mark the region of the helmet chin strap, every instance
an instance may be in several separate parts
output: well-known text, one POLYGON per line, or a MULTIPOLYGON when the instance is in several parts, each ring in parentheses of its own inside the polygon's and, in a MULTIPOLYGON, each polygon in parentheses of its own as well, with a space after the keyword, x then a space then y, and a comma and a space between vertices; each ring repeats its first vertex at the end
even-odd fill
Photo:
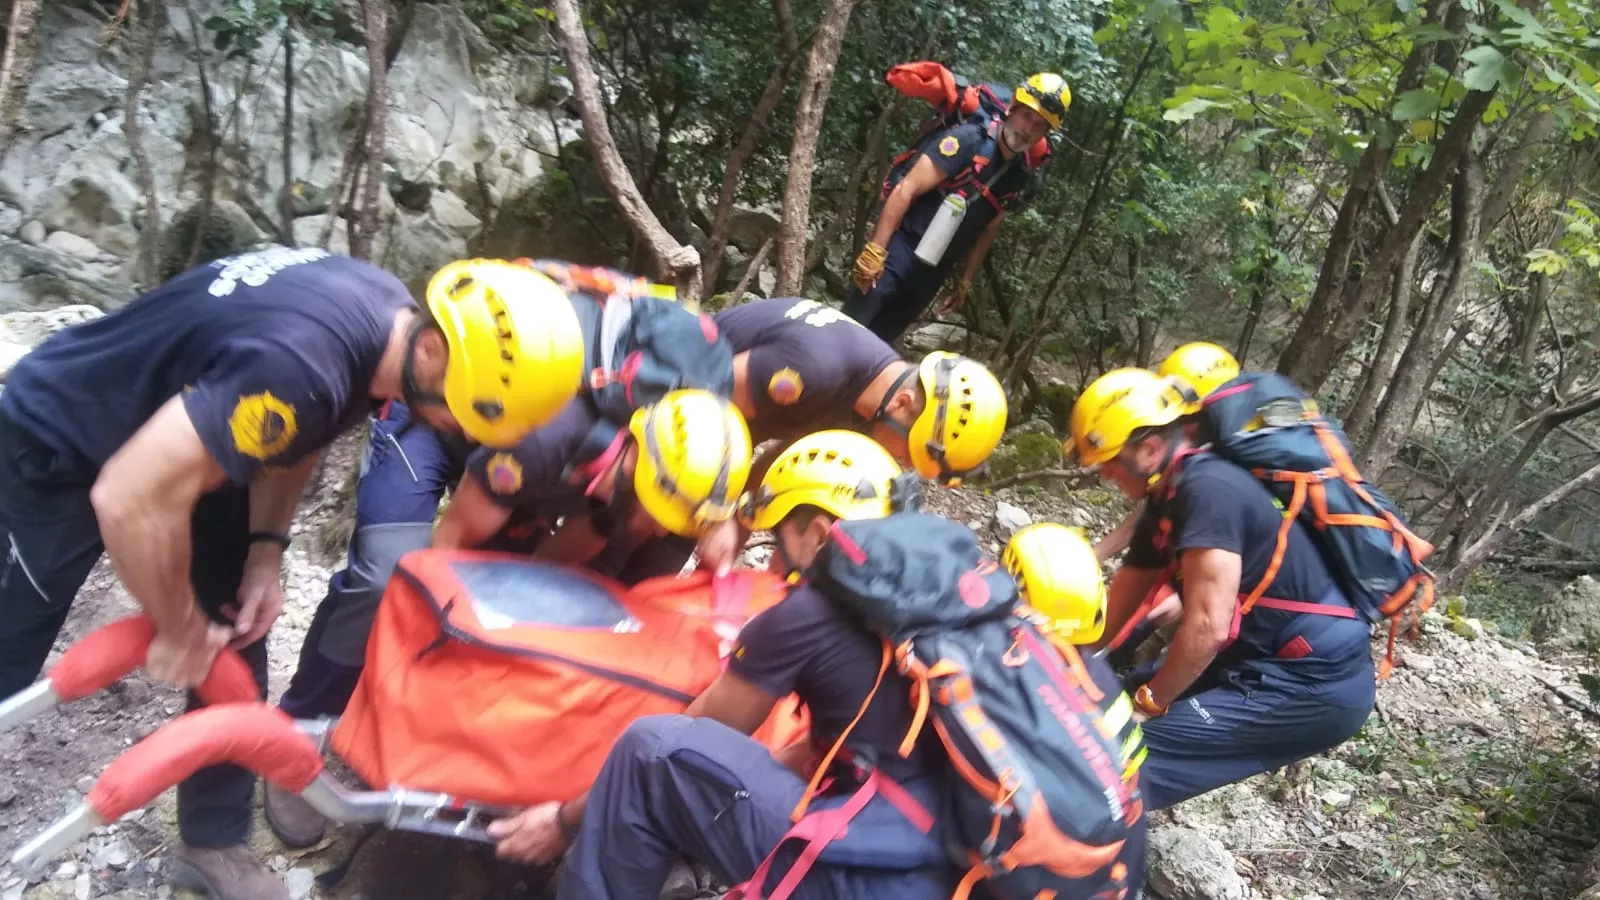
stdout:
POLYGON ((1151 473, 1135 472, 1145 479, 1147 494, 1153 493, 1167 474, 1172 465, 1178 451, 1177 441, 1167 440, 1162 460, 1151 473))
POLYGON ((408 337, 406 352, 402 365, 402 397, 408 408, 414 410, 420 405, 446 405, 446 398, 439 393, 422 390, 415 377, 415 366, 416 350, 423 332, 427 326, 427 322, 420 316, 413 320, 408 337))
POLYGON ((886 416, 887 408, 901 387, 918 369, 914 366, 908 365, 906 369, 898 376, 885 392, 878 406, 871 419, 872 422, 881 422, 886 427, 903 437, 909 438, 909 427, 886 416))
POLYGON ((792 585, 798 583, 801 579, 801 572, 799 567, 795 566, 792 559, 785 549, 783 541, 774 533, 774 553, 781 563, 783 567, 785 582, 792 585))

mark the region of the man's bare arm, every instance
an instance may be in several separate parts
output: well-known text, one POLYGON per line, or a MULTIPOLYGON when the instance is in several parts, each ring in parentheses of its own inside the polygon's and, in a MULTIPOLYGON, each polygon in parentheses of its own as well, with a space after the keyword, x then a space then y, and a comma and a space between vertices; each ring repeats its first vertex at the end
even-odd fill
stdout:
POLYGON ((274 532, 287 535, 292 526, 294 516, 320 453, 314 453, 292 467, 264 469, 250 485, 250 528, 252 532, 274 532))
POLYGON ((432 544, 434 548, 455 549, 470 549, 480 546, 499 532, 510 518, 511 512, 494 501, 480 483, 470 473, 461 479, 435 532, 432 544))
POLYGON ((1131 542, 1139 519, 1144 509, 1145 501, 1141 500, 1134 510, 1108 534, 1093 545, 1095 554, 1102 564, 1127 548, 1131 542))
POLYGON ((205 631, 208 620, 197 605, 190 580, 192 512, 200 497, 225 483, 227 475, 205 447, 179 396, 169 400, 104 464, 90 494, 108 556, 121 581, 161 632, 173 636, 190 635, 205 631))
POLYGON ((930 158, 922 155, 885 201, 874 230, 871 241, 881 247, 887 248, 891 237, 899 227, 907 211, 916 199, 945 180, 946 176, 930 158))
POLYGON ((1114 573, 1108 589, 1106 620, 1102 638, 1094 645, 1097 649, 1108 645, 1121 631, 1159 582, 1163 574, 1162 570, 1146 569, 1123 565, 1114 573))
POLYGON ((1229 639, 1238 595, 1241 565, 1241 556, 1230 551, 1218 549, 1189 549, 1182 554, 1183 617, 1163 665, 1149 683, 1152 698, 1158 705, 1168 705, 1189 688, 1211 663, 1229 639))

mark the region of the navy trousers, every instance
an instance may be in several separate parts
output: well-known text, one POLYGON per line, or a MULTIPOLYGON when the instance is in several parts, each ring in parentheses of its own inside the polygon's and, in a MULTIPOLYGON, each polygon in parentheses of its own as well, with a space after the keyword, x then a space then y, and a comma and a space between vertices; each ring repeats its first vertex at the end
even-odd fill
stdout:
MULTIPOLYGON (((646 717, 631 725, 613 748, 591 792, 577 839, 568 854, 557 900, 656 900, 674 862, 683 857, 708 867, 728 886, 748 880, 791 827, 790 815, 806 785, 756 741, 713 720, 669 715, 646 717)), ((920 832, 879 795, 851 822, 844 837, 830 845, 800 883, 796 898, 896 898, 900 900, 946 900, 960 875, 946 861, 936 828, 928 835, 920 832)), ((790 840, 770 871, 765 889, 770 890, 782 879, 805 842, 790 840)), ((906 783, 904 787, 932 811, 936 795, 930 783, 906 783)), ((843 805, 849 794, 816 798, 813 810, 843 805)))
POLYGON ((954 246, 948 249, 940 266, 927 266, 914 256, 916 241, 896 231, 886 249, 888 255, 883 272, 871 291, 864 294, 851 282, 841 311, 892 345, 927 308, 938 294, 952 266, 951 262, 961 255, 954 246))
MULTIPOLYGON (((1142 724, 1148 755, 1139 772, 1147 810, 1159 810, 1218 788, 1329 750, 1356 735, 1368 718, 1375 703, 1375 673, 1370 658, 1364 654, 1344 665, 1338 677, 1320 677, 1329 667, 1323 660, 1253 660, 1244 665, 1210 671, 1164 715, 1142 724)), ((1129 691, 1148 681, 1155 671, 1153 665, 1140 668, 1124 682, 1129 691)))
MULTIPOLYGON (((98 468, 51 447, 0 414, 0 528, 8 553, 0 579, 0 696, 9 696, 33 684, 52 649, 78 591, 105 549, 89 496, 98 468)), ((202 497, 193 512, 191 581, 201 608, 215 621, 227 622, 220 608, 235 603, 248 549, 249 521, 248 490, 229 487, 202 497)), ((178 824, 183 841, 193 846, 232 846, 248 840, 255 776, 235 766, 215 766, 200 770, 178 786, 178 824)), ((242 649, 264 701, 267 687, 267 647, 264 639, 242 649)), ((200 705, 192 691, 187 699, 189 710, 200 705)))
POLYGON ((370 420, 369 438, 362 457, 355 495, 356 521, 348 552, 347 566, 330 577, 328 593, 317 609, 302 648, 296 671, 279 704, 293 719, 342 715, 361 674, 367 642, 380 600, 399 557, 430 545, 434 520, 444 493, 460 476, 463 462, 451 455, 436 432, 419 424, 408 428, 409 411, 402 403, 389 403, 383 415, 370 420))

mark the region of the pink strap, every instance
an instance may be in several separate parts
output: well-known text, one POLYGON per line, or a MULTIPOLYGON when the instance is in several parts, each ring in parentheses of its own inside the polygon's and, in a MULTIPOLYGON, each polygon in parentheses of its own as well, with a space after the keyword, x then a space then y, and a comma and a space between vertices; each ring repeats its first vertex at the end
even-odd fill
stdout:
MULTIPOLYGON (((826 846, 846 833, 848 823, 861 812, 876 793, 891 782, 874 771, 845 804, 837 808, 813 811, 805 816, 789 830, 747 881, 734 887, 724 896, 724 900, 763 900, 762 887, 765 883, 778 849, 791 839, 806 839, 808 844, 775 890, 766 900, 786 900, 794 892, 826 846)), ((890 790, 897 791, 914 805, 931 827, 931 817, 895 784, 890 790)), ((886 793, 886 797, 900 809, 900 804, 886 793)))
POLYGON ((1256 606, 1304 614, 1324 615, 1334 617, 1352 619, 1356 618, 1356 611, 1351 608, 1327 604, 1285 600, 1267 597, 1263 597, 1257 600, 1256 606))

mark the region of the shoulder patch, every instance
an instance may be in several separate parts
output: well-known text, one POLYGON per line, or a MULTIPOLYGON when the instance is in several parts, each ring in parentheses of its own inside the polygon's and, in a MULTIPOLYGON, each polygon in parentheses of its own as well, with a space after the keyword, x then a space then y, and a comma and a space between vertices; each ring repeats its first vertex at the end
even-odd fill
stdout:
POLYGON ((259 460, 264 460, 282 453, 291 445, 297 434, 297 424, 293 407, 269 392, 239 396, 229 420, 230 430, 235 448, 240 453, 259 460))
POLYGON ((523 473, 520 464, 510 452, 497 452, 488 461, 486 467, 486 479, 491 490, 500 494, 513 494, 521 489, 523 482, 523 473))
POLYGON ((798 372, 792 368, 786 367, 773 374, 768 385, 768 394, 775 403, 786 406, 791 405, 799 400, 804 390, 803 380, 798 372))
POLYGON ((960 149, 960 141, 955 135, 948 135, 941 140, 938 146, 939 152, 946 157, 954 156, 960 149))

